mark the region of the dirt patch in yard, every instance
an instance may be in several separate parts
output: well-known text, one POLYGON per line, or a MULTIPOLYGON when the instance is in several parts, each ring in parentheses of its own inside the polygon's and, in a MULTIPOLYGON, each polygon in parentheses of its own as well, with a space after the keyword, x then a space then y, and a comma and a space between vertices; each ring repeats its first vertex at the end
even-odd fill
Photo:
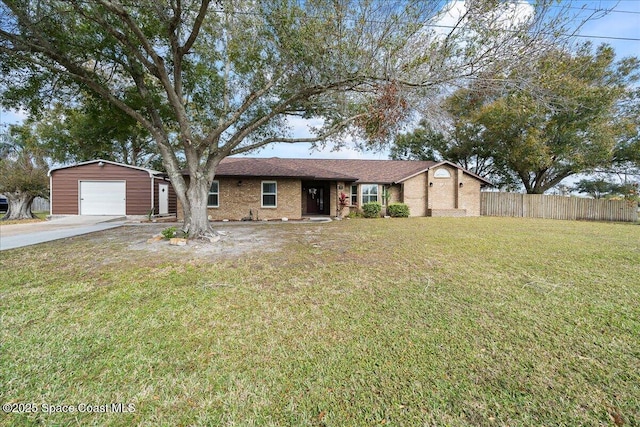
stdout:
POLYGON ((153 236, 158 235, 171 224, 141 224, 137 225, 127 225, 107 232, 99 237, 113 243, 120 243, 129 250, 139 252, 147 252, 159 255, 171 254, 205 258, 234 257, 244 255, 251 252, 269 252, 278 251, 285 241, 286 228, 292 227, 286 224, 263 224, 214 226, 220 240, 214 242, 209 242, 205 240, 189 240, 186 246, 173 246, 169 244, 168 240, 150 241, 153 236))

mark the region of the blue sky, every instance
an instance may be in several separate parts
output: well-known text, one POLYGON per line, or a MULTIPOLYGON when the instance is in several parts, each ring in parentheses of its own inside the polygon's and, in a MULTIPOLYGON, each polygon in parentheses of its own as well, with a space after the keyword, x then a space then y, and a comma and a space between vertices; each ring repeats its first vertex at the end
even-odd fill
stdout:
MULTIPOLYGON (((613 9, 612 12, 603 17, 589 21, 578 33, 582 36, 592 36, 593 38, 581 37, 576 40, 585 41, 590 39, 596 44, 607 43, 613 46, 617 54, 621 58, 625 56, 640 56, 640 0, 592 0, 573 3, 575 13, 583 13, 588 12, 579 10, 580 6, 586 9, 613 9)), ((389 155, 385 152, 363 152, 356 149, 347 147, 338 151, 332 151, 330 147, 320 150, 310 151, 310 144, 274 144, 250 155, 263 157, 310 158, 351 158, 384 159, 389 155)), ((20 123, 25 117, 24 113, 4 110, 0 112, 0 124, 9 124, 20 123)), ((307 124, 302 121, 292 123, 295 135, 305 134, 307 124)))

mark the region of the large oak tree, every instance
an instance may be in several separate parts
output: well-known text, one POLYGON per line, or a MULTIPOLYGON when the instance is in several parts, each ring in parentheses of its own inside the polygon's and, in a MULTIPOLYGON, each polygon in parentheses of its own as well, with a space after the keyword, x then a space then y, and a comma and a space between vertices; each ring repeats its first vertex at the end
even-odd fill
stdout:
POLYGON ((0 144, 0 194, 4 194, 8 201, 8 209, 1 220, 10 220, 29 219, 34 217, 31 209, 34 198, 39 197, 48 198, 49 194, 48 188, 49 180, 47 175, 48 165, 45 160, 43 154, 35 140, 29 126, 12 126, 9 133, 1 135, 0 144))
POLYGON ((517 15, 519 3, 481 0, 470 2, 462 14, 447 14, 463 2, 444 3, 419 0, 233 0, 213 2, 209 0, 140 0, 126 3, 119 0, 3 0, 0 4, 0 88, 5 106, 26 106, 37 111, 50 100, 73 99, 73 91, 90 91, 137 121, 152 136, 184 210, 185 228, 195 237, 209 231, 206 209, 207 193, 219 162, 227 156, 247 152, 273 142, 322 142, 355 131, 372 141, 385 141, 397 125, 412 116, 410 111, 445 90, 495 69, 510 68, 544 51, 551 35, 562 34, 563 10, 550 11, 551 0, 537 1, 534 13, 517 15), (305 137, 290 133, 288 117, 316 118, 321 124, 305 137), (185 161, 190 180, 183 179, 181 161, 185 161), (128 89, 134 87, 137 96, 133 100, 128 89))

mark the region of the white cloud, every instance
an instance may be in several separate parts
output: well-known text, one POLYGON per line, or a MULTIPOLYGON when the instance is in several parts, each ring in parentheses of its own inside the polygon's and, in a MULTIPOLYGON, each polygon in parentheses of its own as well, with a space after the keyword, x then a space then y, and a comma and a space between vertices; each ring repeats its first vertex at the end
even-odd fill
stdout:
POLYGON ((310 132, 310 128, 315 127, 319 127, 323 125, 324 122, 321 118, 307 119, 300 117, 294 116, 287 119, 287 120, 292 132, 293 136, 298 137, 313 137, 312 133, 310 132))
MULTIPOLYGON (((527 2, 519 1, 514 2, 500 3, 498 7, 491 13, 481 14, 489 21, 498 29, 509 29, 526 23, 534 16, 535 10, 533 6, 527 2)), ((436 33, 443 35, 449 34, 452 28, 463 26, 469 19, 465 16, 468 12, 475 20, 481 15, 477 13, 474 13, 474 9, 469 9, 470 4, 473 8, 474 2, 470 3, 463 0, 455 0, 450 2, 443 8, 443 12, 440 17, 436 22, 436 33)))
MULTIPOLYGON (((339 149, 335 149, 329 142, 325 147, 319 146, 315 148, 310 143, 274 143, 254 152, 247 154, 250 157, 270 157, 293 158, 320 158, 343 159, 386 159, 390 156, 388 151, 379 152, 369 151, 363 151, 357 148, 355 143, 351 137, 346 137, 342 145, 339 149)), ((291 129, 291 137, 304 138, 313 136, 309 128, 322 126, 323 120, 319 118, 310 119, 306 119, 299 117, 292 117, 288 119, 291 129)))

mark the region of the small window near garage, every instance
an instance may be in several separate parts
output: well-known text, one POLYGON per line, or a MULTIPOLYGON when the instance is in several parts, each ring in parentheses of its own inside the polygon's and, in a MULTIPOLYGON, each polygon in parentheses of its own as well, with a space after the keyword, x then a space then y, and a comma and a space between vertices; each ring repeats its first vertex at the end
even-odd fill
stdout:
POLYGON ((353 206, 357 205, 358 197, 358 187, 357 185, 353 185, 351 186, 350 195, 350 204, 353 206))
POLYGON ((208 194, 208 199, 207 206, 210 207, 219 207, 219 181, 213 181, 208 194))
POLYGON ((362 202, 363 204, 371 202, 378 202, 378 184, 367 184, 365 185, 361 185, 362 195, 362 202))
POLYGON ((262 208, 273 208, 277 207, 277 183, 274 181, 262 181, 262 208))

